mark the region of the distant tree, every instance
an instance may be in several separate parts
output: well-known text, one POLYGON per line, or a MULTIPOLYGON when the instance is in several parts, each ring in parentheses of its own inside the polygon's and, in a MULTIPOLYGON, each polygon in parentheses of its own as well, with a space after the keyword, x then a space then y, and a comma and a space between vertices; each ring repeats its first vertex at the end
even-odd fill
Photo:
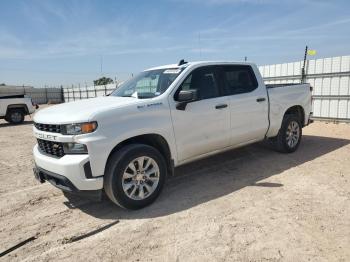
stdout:
POLYGON ((5 86, 6 84, 5 83, 1 83, 0 86, 5 86))
POLYGON ((93 81, 93 82, 95 86, 100 85, 105 85, 113 83, 113 80, 110 78, 102 77, 98 79, 93 81))

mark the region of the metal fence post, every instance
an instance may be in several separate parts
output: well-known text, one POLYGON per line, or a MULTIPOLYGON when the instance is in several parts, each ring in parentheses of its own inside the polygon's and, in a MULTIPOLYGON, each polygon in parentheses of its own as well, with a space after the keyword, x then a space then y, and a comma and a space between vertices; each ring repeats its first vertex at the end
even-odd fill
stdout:
POLYGON ((301 83, 305 83, 306 79, 305 68, 307 56, 308 46, 306 46, 304 56, 303 65, 302 70, 301 83))
POLYGON ((61 94, 61 102, 65 103, 63 102, 65 102, 64 91, 62 84, 60 88, 61 94))
POLYGON ((74 88, 72 84, 72 89, 73 97, 73 101, 75 101, 75 97, 74 88))
POLYGON ((48 97, 47 88, 45 85, 45 94, 46 100, 46 104, 48 104, 48 97))

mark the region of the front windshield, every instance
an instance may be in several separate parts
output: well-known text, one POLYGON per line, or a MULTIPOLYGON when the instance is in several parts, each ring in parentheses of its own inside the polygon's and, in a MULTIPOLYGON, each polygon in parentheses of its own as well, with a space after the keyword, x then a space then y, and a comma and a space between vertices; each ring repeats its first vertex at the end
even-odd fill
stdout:
POLYGON ((144 98, 150 98, 158 96, 166 91, 171 84, 182 71, 184 69, 178 68, 170 68, 166 69, 161 69, 145 71, 140 73, 134 77, 119 86, 110 96, 129 97, 133 97, 141 99, 144 98))

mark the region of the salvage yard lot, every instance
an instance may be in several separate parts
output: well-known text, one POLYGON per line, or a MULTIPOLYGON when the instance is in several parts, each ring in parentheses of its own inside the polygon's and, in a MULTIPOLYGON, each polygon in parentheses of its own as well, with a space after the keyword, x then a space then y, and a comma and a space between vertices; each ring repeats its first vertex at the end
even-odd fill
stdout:
POLYGON ((98 203, 83 199, 73 199, 69 202, 60 191, 47 183, 39 184, 32 175, 33 160, 31 151, 35 141, 32 135, 32 123, 28 117, 24 125, 10 126, 0 119, 0 253, 24 240, 34 236, 34 240, 4 256, 0 259, 11 261, 47 261, 51 260, 82 261, 125 261, 266 261, 350 261, 350 125, 315 123, 303 130, 304 136, 299 150, 292 154, 279 154, 260 144, 252 145, 177 168, 175 177, 171 178, 160 197, 153 205, 138 211, 128 211, 120 209, 106 200, 98 203), (74 242, 75 238, 93 232, 91 236, 74 242), (114 222, 109 228, 102 228, 114 222))

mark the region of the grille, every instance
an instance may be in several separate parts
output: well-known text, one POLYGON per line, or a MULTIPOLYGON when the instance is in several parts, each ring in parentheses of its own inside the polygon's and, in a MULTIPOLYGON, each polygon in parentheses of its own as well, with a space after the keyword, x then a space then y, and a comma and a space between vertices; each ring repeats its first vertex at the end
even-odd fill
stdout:
POLYGON ((61 127, 60 125, 48 124, 34 123, 34 126, 39 130, 49 132, 57 133, 61 133, 61 127))
POLYGON ((47 154, 59 157, 61 157, 65 155, 63 147, 63 144, 59 142, 55 142, 39 139, 37 139, 40 150, 41 151, 47 154))

